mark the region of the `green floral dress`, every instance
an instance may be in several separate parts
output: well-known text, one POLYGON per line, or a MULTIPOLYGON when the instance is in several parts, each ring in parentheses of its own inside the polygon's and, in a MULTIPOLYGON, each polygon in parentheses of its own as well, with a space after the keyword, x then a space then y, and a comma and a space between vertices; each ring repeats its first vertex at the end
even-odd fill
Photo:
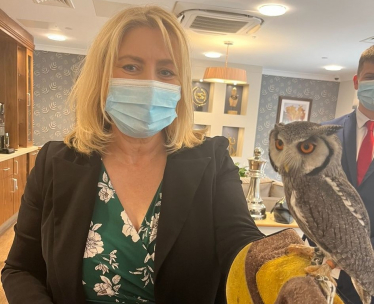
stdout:
POLYGON ((124 303, 129 304, 154 303, 154 262, 157 230, 162 198, 161 183, 143 221, 138 232, 136 231, 117 196, 103 164, 98 185, 98 193, 86 244, 83 260, 83 283, 87 303, 124 303))

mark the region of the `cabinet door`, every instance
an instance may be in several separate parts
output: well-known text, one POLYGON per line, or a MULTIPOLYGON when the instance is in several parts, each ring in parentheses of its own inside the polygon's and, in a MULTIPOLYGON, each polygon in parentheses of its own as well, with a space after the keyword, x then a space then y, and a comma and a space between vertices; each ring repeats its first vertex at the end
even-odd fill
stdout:
POLYGON ((35 161, 38 153, 38 151, 33 151, 35 152, 28 153, 28 173, 29 175, 32 169, 35 165, 35 161))
POLYGON ((13 159, 8 160, 0 162, 0 225, 10 218, 13 214, 14 210, 13 202, 14 188, 15 184, 13 178, 13 159))
POLYGON ((18 76, 17 65, 17 43, 11 39, 4 39, 0 34, 0 93, 1 101, 5 106, 4 114, 5 116, 5 132, 9 133, 10 145, 11 148, 18 148, 19 135, 18 130, 19 130, 18 121, 18 110, 17 87, 18 76))
POLYGON ((1 161, 0 164, 0 179, 2 179, 6 177, 14 175, 13 174, 13 159, 7 159, 9 160, 1 161))
POLYGON ((14 180, 13 181, 15 190, 14 195, 14 213, 18 212, 19 210, 20 205, 22 196, 24 192, 25 184, 26 186, 27 168, 27 154, 15 157, 13 163, 14 167, 13 172, 14 172, 13 176, 14 180))

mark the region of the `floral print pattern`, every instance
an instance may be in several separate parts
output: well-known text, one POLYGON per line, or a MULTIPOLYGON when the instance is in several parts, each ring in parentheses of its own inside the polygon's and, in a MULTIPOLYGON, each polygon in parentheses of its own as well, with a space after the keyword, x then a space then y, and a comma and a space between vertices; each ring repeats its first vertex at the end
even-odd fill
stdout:
POLYGON ((90 228, 87 239, 86 246, 84 254, 84 258, 88 258, 93 257, 97 254, 101 254, 104 250, 103 245, 100 234, 97 233, 96 230, 101 227, 101 224, 95 224, 94 226, 91 220, 90 228))
POLYGON ((101 189, 98 194, 100 198, 100 200, 105 201, 103 202, 108 203, 110 199, 114 198, 114 196, 115 190, 114 190, 106 172, 104 172, 102 178, 103 182, 99 182, 98 185, 101 189))
POLYGON ((153 216, 152 217, 150 225, 151 231, 150 238, 150 242, 152 242, 156 239, 158 226, 159 218, 159 213, 158 213, 153 216))
POLYGON ((158 223, 160 214, 162 194, 160 186, 138 231, 136 230, 119 200, 103 165, 98 186, 98 195, 96 200, 94 212, 88 233, 83 263, 83 284, 87 300, 95 301, 95 297, 104 298, 106 302, 133 304, 154 303, 154 263, 158 223))
POLYGON ((122 229, 122 233, 126 236, 131 236, 133 242, 135 243, 139 241, 140 239, 139 234, 137 233, 135 228, 131 222, 125 210, 121 213, 121 214, 124 224, 122 229))
POLYGON ((98 296, 106 295, 110 297, 114 296, 119 294, 118 291, 121 286, 121 285, 117 283, 119 282, 121 278, 118 274, 112 278, 112 283, 107 277, 103 276, 100 276, 101 280, 105 283, 99 283, 95 284, 94 290, 96 291, 98 296), (119 285, 114 285, 117 284, 119 285))

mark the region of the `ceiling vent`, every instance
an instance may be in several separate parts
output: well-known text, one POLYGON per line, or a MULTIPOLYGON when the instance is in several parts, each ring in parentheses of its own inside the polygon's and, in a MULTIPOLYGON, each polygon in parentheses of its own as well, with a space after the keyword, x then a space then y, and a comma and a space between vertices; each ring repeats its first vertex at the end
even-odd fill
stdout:
POLYGON ((200 33, 225 35, 229 34, 248 35, 252 34, 259 30, 264 21, 263 19, 251 15, 207 9, 191 9, 180 12, 177 16, 181 24, 184 28, 193 30, 200 33))
POLYGON ((34 3, 39 4, 53 6, 64 7, 71 8, 75 8, 73 3, 72 0, 33 0, 34 3))

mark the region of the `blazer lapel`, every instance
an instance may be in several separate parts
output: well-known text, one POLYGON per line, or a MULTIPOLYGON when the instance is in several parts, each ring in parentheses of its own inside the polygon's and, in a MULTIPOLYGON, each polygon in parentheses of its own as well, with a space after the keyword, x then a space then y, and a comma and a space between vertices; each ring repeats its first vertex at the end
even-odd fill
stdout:
POLYGON ((162 192, 162 202, 157 235, 157 247, 155 255, 155 277, 156 279, 162 264, 176 240, 186 220, 196 191, 199 185, 207 166, 210 161, 210 157, 190 160, 169 158, 165 169, 162 192))
POLYGON ((343 165, 347 163, 348 169, 344 171, 349 172, 348 178, 353 186, 357 188, 357 174, 356 151, 356 130, 357 126, 356 119, 356 112, 352 112, 347 118, 344 123, 343 128, 343 135, 344 139, 343 141, 344 145, 343 154, 343 159, 345 158, 343 165))
POLYGON ((83 256, 94 207, 95 197, 97 194, 97 182, 101 167, 100 164, 100 158, 97 154, 85 163, 80 160, 82 164, 78 164, 64 159, 55 157, 53 160, 53 197, 54 219, 54 238, 53 251, 54 265, 56 272, 56 277, 62 293, 66 298, 66 303, 85 303, 85 298, 82 286, 82 268, 83 256))

